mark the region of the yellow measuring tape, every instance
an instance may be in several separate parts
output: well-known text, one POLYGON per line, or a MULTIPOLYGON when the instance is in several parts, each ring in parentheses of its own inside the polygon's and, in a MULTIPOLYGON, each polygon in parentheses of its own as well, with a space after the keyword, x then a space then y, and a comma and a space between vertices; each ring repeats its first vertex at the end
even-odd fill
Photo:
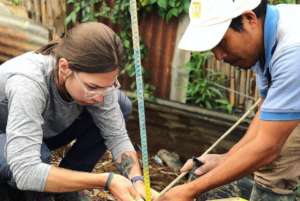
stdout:
POLYGON ((136 0, 130 0, 131 26, 132 24, 132 34, 134 53, 134 59, 136 76, 137 94, 138 103, 139 119, 140 134, 141 140, 142 153, 143 171, 145 187, 146 195, 146 201, 151 201, 151 189, 150 185, 149 164, 148 155, 147 142, 147 138, 145 122, 144 96, 142 73, 141 65, 140 44, 137 13, 137 7, 136 0))

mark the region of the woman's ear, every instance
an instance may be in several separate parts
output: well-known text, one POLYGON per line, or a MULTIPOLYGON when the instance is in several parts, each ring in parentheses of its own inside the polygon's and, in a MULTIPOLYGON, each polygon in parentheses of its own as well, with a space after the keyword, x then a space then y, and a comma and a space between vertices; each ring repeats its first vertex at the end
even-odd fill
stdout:
POLYGON ((60 58, 58 62, 58 71, 59 77, 63 79, 64 81, 72 72, 72 71, 69 67, 69 63, 67 59, 63 58, 60 58))

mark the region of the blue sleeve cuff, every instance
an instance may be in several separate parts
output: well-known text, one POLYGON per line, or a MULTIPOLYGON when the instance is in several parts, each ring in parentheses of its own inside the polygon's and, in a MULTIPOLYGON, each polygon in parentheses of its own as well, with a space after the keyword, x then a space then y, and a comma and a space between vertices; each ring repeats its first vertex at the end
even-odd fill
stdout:
POLYGON ((296 120, 300 120, 300 112, 290 113, 279 113, 263 112, 263 110, 260 114, 260 120, 273 121, 287 121, 296 120))

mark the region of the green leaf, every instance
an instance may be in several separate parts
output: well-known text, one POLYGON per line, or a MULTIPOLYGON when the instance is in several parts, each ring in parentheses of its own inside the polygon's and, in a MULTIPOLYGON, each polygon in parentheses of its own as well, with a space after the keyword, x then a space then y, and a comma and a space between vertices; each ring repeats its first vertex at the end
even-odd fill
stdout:
POLYGON ((168 8, 167 7, 167 0, 158 0, 157 3, 159 6, 160 7, 164 9, 168 8))
POLYGON ((65 24, 68 25, 70 23, 75 23, 77 18, 77 13, 73 11, 74 12, 70 13, 69 17, 68 15, 65 21, 65 24))
POLYGON ((149 0, 139 0, 139 2, 142 6, 146 6, 149 2, 149 0))
POLYGON ((166 16, 166 20, 168 21, 173 17, 177 17, 179 14, 178 10, 179 9, 173 8, 170 10, 169 11, 166 16))
POLYGON ((176 2, 173 0, 169 1, 168 0, 168 5, 171 7, 175 7, 176 6, 176 2))
POLYGON ((123 44, 125 48, 129 48, 130 46, 130 41, 129 40, 125 40, 124 39, 123 44))
POLYGON ((221 91, 214 87, 210 87, 209 89, 213 92, 219 97, 223 97, 223 95, 221 91))
POLYGON ((14 5, 20 5, 22 2, 22 0, 11 0, 14 5))
POLYGON ((183 8, 184 6, 184 11, 185 13, 189 13, 190 1, 188 0, 184 0, 184 4, 183 8))
POLYGON ((206 108, 211 109, 213 108, 210 102, 206 100, 205 103, 206 108))

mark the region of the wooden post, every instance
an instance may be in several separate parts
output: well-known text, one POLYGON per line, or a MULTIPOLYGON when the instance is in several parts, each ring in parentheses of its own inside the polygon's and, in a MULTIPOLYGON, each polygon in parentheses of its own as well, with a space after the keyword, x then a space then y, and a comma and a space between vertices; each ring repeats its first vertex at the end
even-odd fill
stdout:
POLYGON ((40 0, 35 0, 33 1, 34 5, 34 9, 35 17, 34 19, 36 21, 34 22, 41 23, 41 4, 40 0))
MULTIPOLYGON (((236 91, 239 91, 240 79, 240 69, 236 69, 234 70, 235 74, 235 80, 234 78, 235 86, 234 90, 236 91)), ((234 97, 235 95, 235 101, 236 107, 239 107, 239 97, 240 99, 239 94, 238 96, 235 92, 234 97)))
POLYGON ((230 75, 230 90, 231 88, 230 96, 229 101, 230 99, 230 104, 235 105, 235 94, 233 92, 235 89, 235 70, 232 66, 231 68, 230 75))
POLYGON ((188 61, 189 61, 191 52, 185 51, 178 49, 178 45, 181 38, 189 22, 188 17, 189 16, 185 16, 180 19, 177 32, 176 46, 175 47, 173 59, 172 64, 172 71, 170 100, 177 101, 183 103, 187 102, 186 101, 187 88, 189 79, 189 74, 188 70, 185 66, 188 61))
POLYGON ((50 1, 47 1, 48 4, 51 4, 53 21, 53 37, 55 36, 59 36, 63 33, 65 32, 65 26, 64 21, 66 17, 66 0, 54 0, 50 1))
POLYGON ((245 96, 242 96, 245 95, 246 93, 246 88, 247 74, 246 70, 241 70, 241 73, 239 78, 240 80, 239 93, 243 94, 243 95, 240 95, 239 102, 240 105, 244 107, 245 103, 245 96))

